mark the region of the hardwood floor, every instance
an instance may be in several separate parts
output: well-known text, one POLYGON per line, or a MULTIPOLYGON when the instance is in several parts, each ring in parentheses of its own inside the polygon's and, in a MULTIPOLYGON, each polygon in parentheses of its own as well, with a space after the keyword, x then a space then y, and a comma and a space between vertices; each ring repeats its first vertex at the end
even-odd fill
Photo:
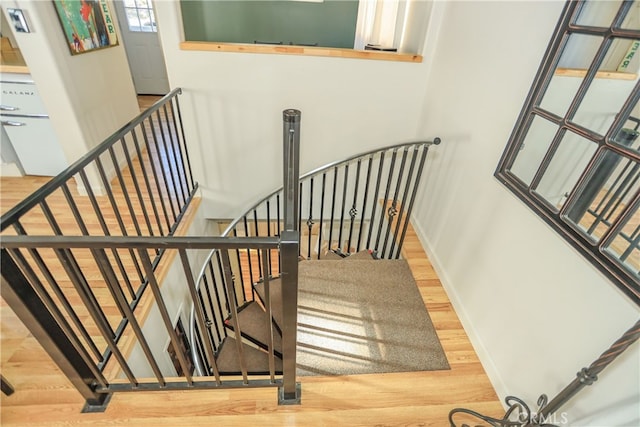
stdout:
MULTIPOLYGON (((80 410, 85 402, 4 301, 0 300, 0 371, 17 390, 10 396, 0 395, 0 425, 5 426, 66 426, 70 425, 103 426, 196 426, 200 425, 241 426, 253 425, 272 426, 446 426, 448 413, 452 408, 461 406, 497 417, 502 416, 503 410, 480 362, 458 318, 413 229, 409 227, 403 250, 447 356, 451 370, 439 371, 329 377, 302 377, 302 404, 298 406, 278 406, 275 388, 253 388, 228 390, 116 393, 104 413, 82 414, 80 410)), ((0 179, 0 210, 4 212, 46 181, 46 177, 0 179)))

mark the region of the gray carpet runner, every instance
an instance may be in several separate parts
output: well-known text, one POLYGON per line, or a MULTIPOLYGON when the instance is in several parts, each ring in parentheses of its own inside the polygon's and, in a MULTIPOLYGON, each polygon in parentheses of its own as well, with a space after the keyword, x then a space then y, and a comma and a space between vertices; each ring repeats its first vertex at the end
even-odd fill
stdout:
MULTIPOLYGON (((241 375, 242 371, 238 349, 237 342, 233 337, 225 337, 217 353, 216 362, 220 375, 241 375)), ((242 343, 242 349, 244 356, 245 364, 245 368, 249 374, 258 375, 269 375, 269 365, 268 354, 246 344, 242 343)), ((276 357, 274 360, 276 373, 282 373, 282 360, 276 357)))
MULTIPOLYGON (((370 253, 364 251, 344 258, 334 253, 319 261, 302 261, 299 266, 298 361, 298 375, 340 375, 449 369, 448 363, 409 268, 404 260, 374 260, 370 253)), ((273 317, 276 325, 282 325, 281 284, 279 279, 270 280, 273 317)), ((264 300, 264 285, 259 283, 256 287, 258 295, 264 300)))
POLYGON ((450 369, 447 360, 407 263, 403 260, 381 260, 375 261, 351 260, 349 261, 304 261, 299 265, 298 358, 298 375, 341 375, 450 369))

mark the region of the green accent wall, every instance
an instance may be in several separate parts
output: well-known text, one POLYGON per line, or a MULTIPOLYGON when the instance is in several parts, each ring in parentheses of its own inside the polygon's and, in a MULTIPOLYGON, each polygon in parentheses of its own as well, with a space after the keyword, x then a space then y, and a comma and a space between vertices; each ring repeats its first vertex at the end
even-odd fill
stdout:
POLYGON ((324 47, 353 48, 358 8, 358 0, 326 0, 320 3, 300 1, 276 1, 264 0, 260 1, 232 0, 180 0, 186 41, 203 41, 237 43, 252 43, 256 41, 272 43, 316 45, 324 47))

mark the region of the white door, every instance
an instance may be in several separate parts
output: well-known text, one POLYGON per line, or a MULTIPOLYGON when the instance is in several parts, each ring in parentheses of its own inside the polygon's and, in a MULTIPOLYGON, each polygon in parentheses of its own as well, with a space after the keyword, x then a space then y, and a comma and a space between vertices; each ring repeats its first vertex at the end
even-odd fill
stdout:
POLYGON ((137 94, 165 94, 169 92, 169 87, 163 53, 159 40, 154 12, 151 0, 115 0, 114 4, 120 25, 123 44, 125 48, 134 84, 137 94))

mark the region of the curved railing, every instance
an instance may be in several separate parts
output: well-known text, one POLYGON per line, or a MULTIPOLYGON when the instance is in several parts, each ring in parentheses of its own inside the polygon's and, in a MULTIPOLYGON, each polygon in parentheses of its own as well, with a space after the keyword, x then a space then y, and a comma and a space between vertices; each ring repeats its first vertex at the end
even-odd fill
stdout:
MULTIPOLYGON (((440 143, 440 138, 434 140, 399 144, 366 152, 320 167, 300 177, 299 194, 298 228, 300 232, 300 257, 304 259, 320 259, 326 256, 343 256, 363 250, 369 250, 378 258, 396 259, 400 257, 402 248, 429 147, 440 143)), ((252 284, 280 275, 280 254, 278 250, 260 251, 239 249, 231 253, 233 284, 225 282, 218 249, 211 251, 199 274, 196 284, 203 309, 207 314, 209 340, 219 344, 227 333, 224 323, 231 306, 240 306, 257 298, 252 284), (235 301, 228 301, 226 286, 233 286, 235 301)), ((279 188, 251 206, 225 228, 222 237, 279 237, 283 229, 283 188, 279 188)), ((192 304, 190 315, 190 339, 196 372, 203 376, 207 358, 203 351, 204 335, 195 322, 195 308, 192 304)))

